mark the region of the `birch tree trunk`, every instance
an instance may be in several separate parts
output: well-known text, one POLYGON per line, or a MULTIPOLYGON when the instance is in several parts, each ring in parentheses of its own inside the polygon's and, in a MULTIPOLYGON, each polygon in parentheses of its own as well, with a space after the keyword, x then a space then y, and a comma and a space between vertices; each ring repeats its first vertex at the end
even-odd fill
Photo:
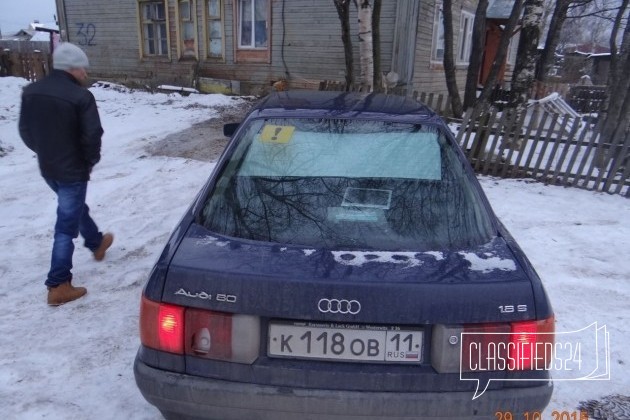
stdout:
POLYGON ((369 0, 361 0, 358 12, 359 32, 358 36, 359 40, 360 66, 361 71, 360 77, 361 83, 370 93, 373 89, 374 72, 373 49, 372 26, 372 7, 369 0))

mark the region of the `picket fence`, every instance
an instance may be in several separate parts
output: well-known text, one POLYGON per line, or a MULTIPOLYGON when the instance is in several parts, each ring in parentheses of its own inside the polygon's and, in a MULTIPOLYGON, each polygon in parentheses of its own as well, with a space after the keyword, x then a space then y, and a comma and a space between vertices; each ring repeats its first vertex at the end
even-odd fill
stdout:
POLYGON ((630 125, 626 122, 625 138, 610 142, 602 138, 597 127, 590 118, 556 114, 545 111, 530 110, 519 114, 513 111, 492 109, 483 112, 477 109, 469 110, 457 127, 456 138, 476 172, 481 174, 507 178, 531 178, 549 184, 580 188, 630 196, 630 125))
MULTIPOLYGON (((458 142, 476 173, 505 178, 530 178, 548 184, 587 189, 630 197, 630 121, 620 122, 626 124, 625 137, 611 143, 600 137, 598 126, 591 115, 582 117, 576 113, 554 112, 554 107, 549 106, 531 107, 525 112, 520 113, 495 107, 488 110, 472 109, 466 112, 462 120, 451 118, 450 99, 447 95, 413 91, 409 94, 405 89, 395 88, 387 93, 412 96, 449 121, 458 142)), ((345 83, 325 81, 320 84, 320 90, 345 90, 345 83)), ((565 91, 570 91, 567 84, 565 91)))

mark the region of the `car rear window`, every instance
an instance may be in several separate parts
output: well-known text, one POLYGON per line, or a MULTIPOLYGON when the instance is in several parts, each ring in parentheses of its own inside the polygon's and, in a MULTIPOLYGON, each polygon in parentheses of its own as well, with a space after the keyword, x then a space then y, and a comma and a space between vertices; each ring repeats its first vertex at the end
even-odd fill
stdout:
POLYGON ((329 128, 322 130, 322 126, 301 123, 298 131, 295 126, 265 124, 261 132, 255 134, 238 172, 238 176, 261 177, 314 177, 434 179, 441 180, 441 163, 439 146, 436 134, 416 131, 380 131, 376 129, 383 124, 365 123, 374 128, 374 132, 355 133, 329 128), (417 159, 410 159, 415 154, 417 159))
POLYGON ((437 126, 354 119, 296 119, 254 119, 242 131, 238 143, 205 203, 202 214, 202 224, 211 231, 228 236, 277 243, 337 249, 409 250, 438 249, 475 245, 487 242, 492 235, 491 224, 476 190, 455 151, 437 126))

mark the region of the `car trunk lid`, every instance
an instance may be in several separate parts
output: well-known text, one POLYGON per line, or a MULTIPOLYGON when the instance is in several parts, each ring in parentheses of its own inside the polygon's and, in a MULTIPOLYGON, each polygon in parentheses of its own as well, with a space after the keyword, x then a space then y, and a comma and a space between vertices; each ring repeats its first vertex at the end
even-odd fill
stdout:
POLYGON ((530 281, 503 238, 497 237, 478 247, 453 251, 396 252, 354 251, 334 251, 237 240, 212 234, 200 225, 192 224, 170 264, 162 298, 166 302, 191 307, 285 319, 415 325, 442 323, 507 322, 536 318, 534 298, 530 281), (326 310, 320 303, 321 299, 355 301, 361 306, 345 313, 326 310), (501 310, 507 306, 520 309, 513 311, 501 310))

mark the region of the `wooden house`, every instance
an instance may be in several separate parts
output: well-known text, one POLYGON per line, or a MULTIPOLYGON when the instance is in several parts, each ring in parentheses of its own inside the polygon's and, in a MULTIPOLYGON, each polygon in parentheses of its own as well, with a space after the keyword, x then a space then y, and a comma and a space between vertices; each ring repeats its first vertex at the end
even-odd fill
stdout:
MULTIPOLYGON (((197 88, 203 91, 245 94, 261 94, 269 91, 274 81, 285 80, 290 88, 316 88, 322 80, 345 81, 345 63, 340 20, 332 0, 108 0, 56 0, 62 39, 81 45, 91 60, 91 77, 150 86, 165 84, 197 88)), ((381 69, 383 73, 394 72, 398 75, 398 83, 409 91, 446 92, 442 61, 444 51, 441 18, 441 0, 387 0, 382 2, 380 22, 381 69)), ((477 0, 458 0, 454 9, 454 25, 459 85, 463 88, 468 64, 472 28, 477 0)), ((357 10, 352 4, 350 17, 354 53, 355 75, 359 75, 357 10)))

